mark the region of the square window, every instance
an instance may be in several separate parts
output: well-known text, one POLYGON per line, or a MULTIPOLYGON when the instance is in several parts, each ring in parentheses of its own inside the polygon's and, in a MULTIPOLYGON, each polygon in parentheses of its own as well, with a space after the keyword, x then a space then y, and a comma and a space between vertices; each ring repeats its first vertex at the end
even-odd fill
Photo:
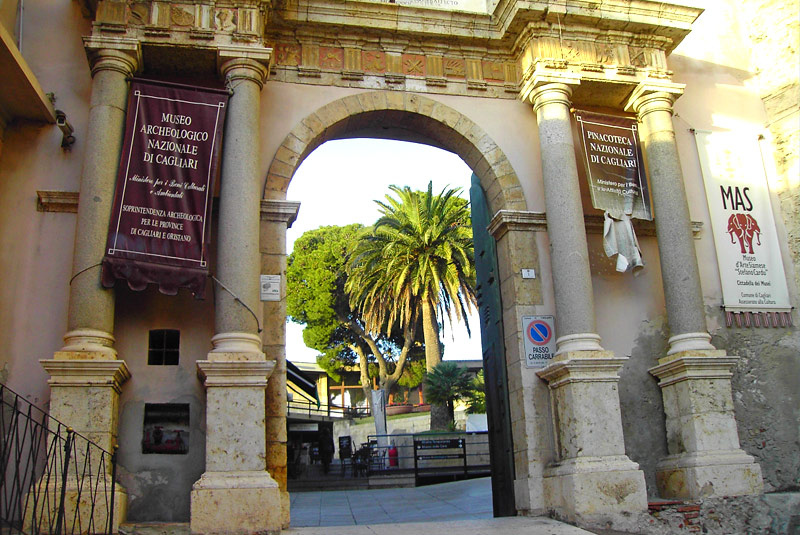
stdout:
POLYGON ((162 329, 160 330, 150 330, 149 335, 148 360, 148 365, 179 365, 179 354, 180 334, 179 330, 162 329))

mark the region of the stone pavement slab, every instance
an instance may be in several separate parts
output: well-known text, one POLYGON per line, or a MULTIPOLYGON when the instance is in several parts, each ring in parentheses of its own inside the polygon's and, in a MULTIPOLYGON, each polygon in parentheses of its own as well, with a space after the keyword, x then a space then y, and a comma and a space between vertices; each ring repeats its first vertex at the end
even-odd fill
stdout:
POLYGON ((407 535, 411 534, 422 535, 592 535, 588 531, 547 518, 535 517, 507 517, 473 520, 390 524, 334 526, 291 528, 281 532, 286 535, 407 535))
POLYGON ((493 518, 491 484, 489 477, 413 488, 306 492, 291 493, 291 529, 283 531, 288 535, 543 535, 570 535, 589 534, 589 532, 551 519, 538 517, 523 517, 493 518))

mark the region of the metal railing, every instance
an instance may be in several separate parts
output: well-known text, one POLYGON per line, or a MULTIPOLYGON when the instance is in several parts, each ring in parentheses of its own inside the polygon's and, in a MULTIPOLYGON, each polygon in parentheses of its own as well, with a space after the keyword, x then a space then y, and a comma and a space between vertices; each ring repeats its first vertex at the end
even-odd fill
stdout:
POLYGON ((112 533, 114 528, 114 512, 116 465, 116 455, 108 452, 55 419, 0 383, 0 452, 2 464, 0 479, 0 527, 6 532, 16 532, 31 535, 60 535, 112 533))
POLYGON ((385 435, 369 435, 366 443, 354 453, 354 471, 358 471, 355 465, 364 464, 364 475, 385 474, 395 472, 412 471, 418 479, 422 477, 442 475, 459 475, 464 477, 478 475, 486 475, 490 472, 488 431, 478 432, 446 432, 400 433, 385 435))
POLYGON ((322 416, 333 418, 351 419, 370 416, 369 408, 365 407, 342 407, 334 405, 318 405, 314 402, 310 402, 303 400, 290 400, 287 404, 289 415, 301 415, 309 417, 322 416))

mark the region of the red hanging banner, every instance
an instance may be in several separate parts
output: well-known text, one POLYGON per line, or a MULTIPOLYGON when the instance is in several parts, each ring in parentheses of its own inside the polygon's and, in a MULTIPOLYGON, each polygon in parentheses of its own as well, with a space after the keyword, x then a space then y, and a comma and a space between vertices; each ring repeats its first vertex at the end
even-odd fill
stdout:
POLYGON ((117 279, 125 279, 132 290, 142 290, 149 284, 157 284, 162 294, 175 295, 179 288, 187 288, 198 298, 203 298, 208 271, 208 245, 210 241, 210 220, 214 181, 217 171, 228 95, 226 91, 133 79, 129 99, 123 148, 117 180, 115 197, 102 272, 102 285, 112 287, 117 279))

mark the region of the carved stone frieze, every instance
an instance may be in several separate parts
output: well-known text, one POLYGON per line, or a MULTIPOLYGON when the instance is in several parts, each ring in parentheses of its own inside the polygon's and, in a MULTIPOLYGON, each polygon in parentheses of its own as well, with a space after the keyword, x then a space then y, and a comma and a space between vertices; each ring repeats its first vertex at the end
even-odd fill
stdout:
MULTIPOLYGON (((197 51, 200 61, 209 55, 201 50, 223 46, 274 47, 273 79, 287 82, 352 87, 387 87, 449 94, 517 98, 533 77, 558 72, 576 74, 585 82, 635 84, 646 78, 670 80, 665 57, 686 34, 701 10, 649 0, 636 0, 637 24, 631 26, 629 13, 612 3, 602 3, 584 18, 563 17, 532 2, 511 10, 512 0, 500 2, 493 13, 429 8, 417 4, 366 1, 296 0, 280 3, 268 0, 98 0, 93 11, 95 35, 123 33, 158 55, 159 68, 179 67, 197 51), (180 55, 170 55, 168 45, 184 46, 180 55)), ((96 0, 78 0, 89 8, 96 0)))

